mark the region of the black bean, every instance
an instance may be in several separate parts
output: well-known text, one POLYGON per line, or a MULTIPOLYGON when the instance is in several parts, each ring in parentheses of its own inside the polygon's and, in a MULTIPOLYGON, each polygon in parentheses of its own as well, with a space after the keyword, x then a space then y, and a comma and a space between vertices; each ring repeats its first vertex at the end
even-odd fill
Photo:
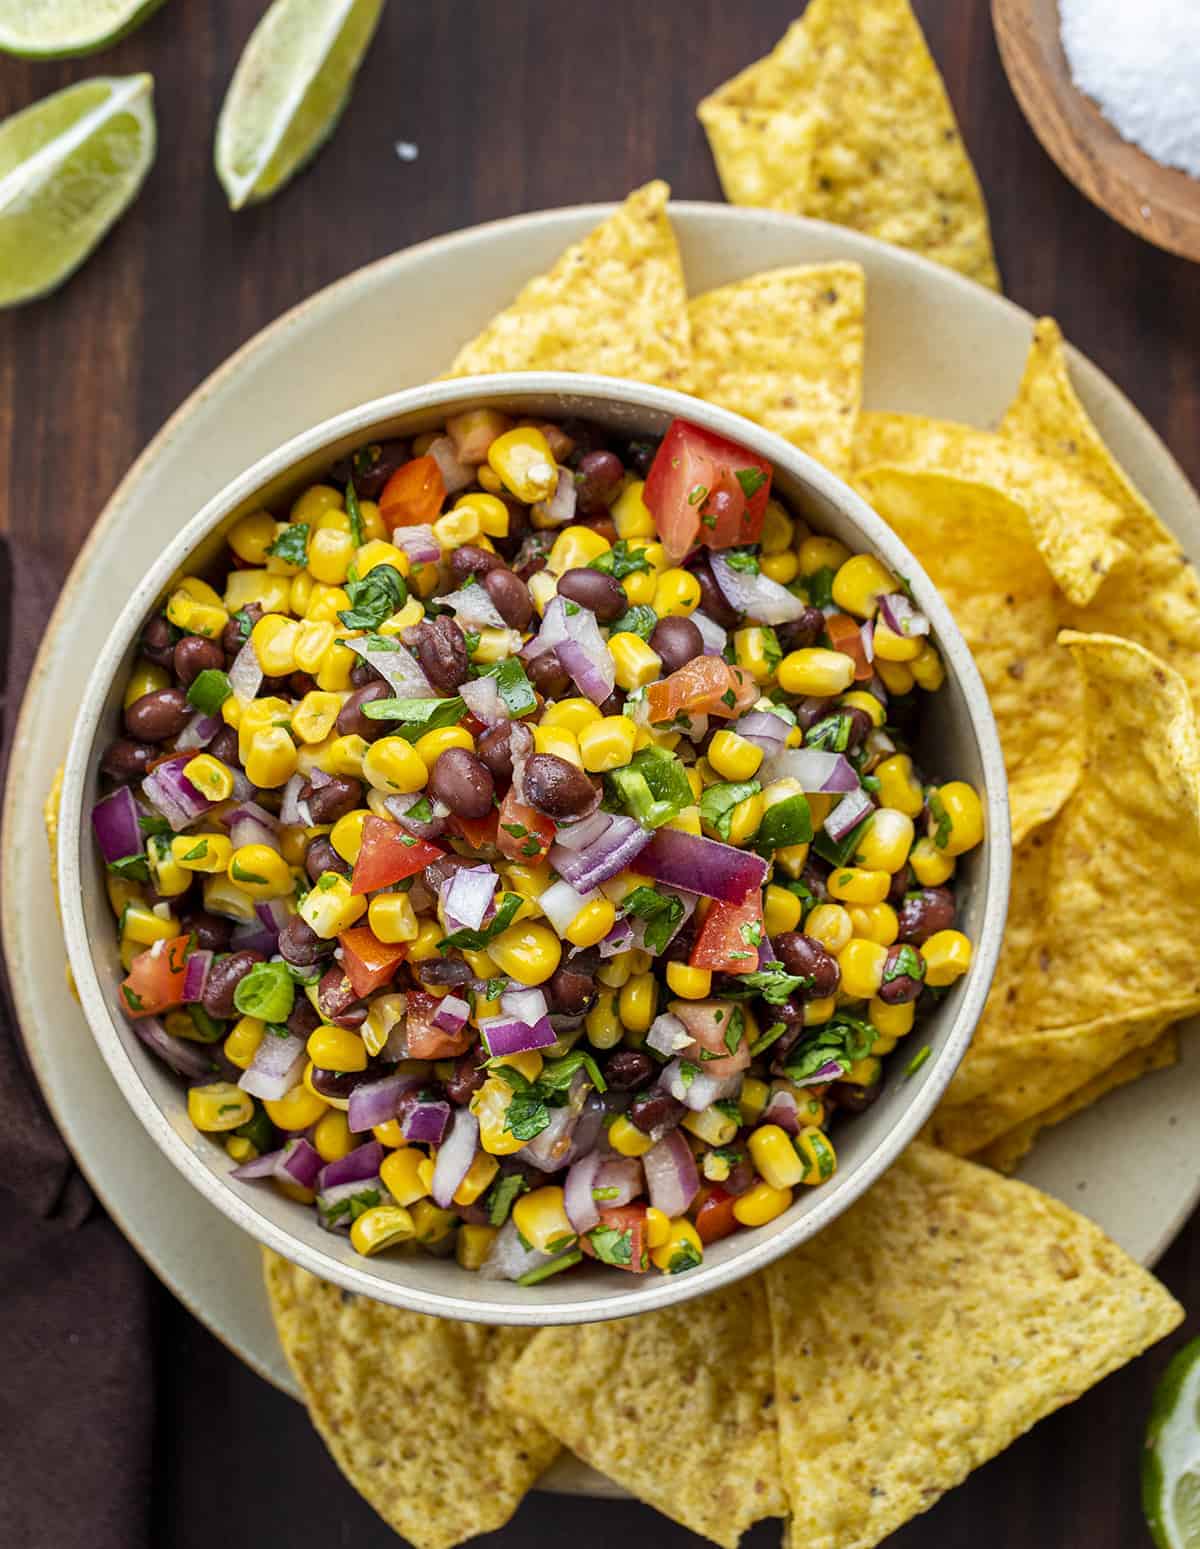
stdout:
POLYGON ((569 963, 563 964, 555 972, 545 986, 549 1010, 555 1014, 574 1015, 586 1011, 596 996, 595 971, 594 965, 584 965, 583 959, 574 959, 569 963))
POLYGON ((808 889, 811 894, 820 903, 828 903, 830 899, 828 888, 829 868, 823 863, 811 857, 805 864, 802 872, 801 881, 808 889))
POLYGON ((596 569, 584 566, 568 570, 560 577, 557 587, 558 595, 592 611, 601 623, 611 623, 628 610, 628 601, 623 588, 614 577, 596 569))
POLYGON ((202 670, 222 670, 226 657, 223 648, 217 641, 197 635, 184 635, 175 646, 173 654, 173 670, 183 687, 189 686, 202 670))
POLYGON ((628 1117, 637 1128, 645 1133, 663 1134, 679 1125, 687 1111, 685 1106, 661 1088, 655 1087, 636 1094, 628 1110, 628 1117))
POLYGON ((820 608, 806 607, 797 619, 789 621, 777 627, 777 638, 782 649, 786 652, 811 647, 820 639, 825 629, 825 617, 820 608))
POLYGON ((362 687, 375 681, 382 681, 382 675, 369 662, 362 658, 356 658, 350 672, 350 678, 353 688, 362 687))
POLYGON ((839 1109, 851 1113, 859 1113, 864 1111, 875 1103, 882 1091, 882 1083, 878 1081, 868 1086, 842 1081, 831 1084, 826 1097, 839 1109))
POLYGON ((330 478, 343 485, 353 478, 359 499, 376 500, 390 478, 410 457, 410 446, 406 440, 393 439, 370 444, 360 448, 348 458, 340 459, 330 468, 330 478))
POLYGON ((628 1049, 616 1049, 609 1057, 604 1066, 604 1077, 609 1088, 619 1091, 634 1091, 644 1087, 654 1075, 658 1067, 650 1056, 638 1050, 628 1049))
POLYGON ((626 699, 626 693, 621 688, 614 688, 613 692, 597 707, 602 716, 612 716, 622 714, 626 699))
POLYGON ((101 759, 101 768, 104 773, 121 782, 127 782, 144 776, 148 771, 149 764, 158 754, 158 750, 150 744, 119 738, 109 745, 101 759))
POLYGON ((703 638, 698 627, 688 617, 670 616, 660 619, 652 633, 649 642, 651 648, 661 659, 663 676, 669 675, 703 654, 703 638))
POLYGON ((235 729, 229 726, 222 726, 206 750, 214 757, 232 768, 241 768, 238 734, 235 729))
POLYGON ((314 1066, 309 1078, 313 1087, 320 1095, 337 1099, 347 1099, 358 1086, 365 1081, 377 1078, 377 1073, 367 1070, 348 1072, 340 1072, 314 1066))
POLYGON ((367 1014, 367 1007, 359 999, 342 967, 336 964, 327 970, 319 982, 317 999, 321 1014, 339 1026, 354 1027, 361 1025, 367 1014))
POLYGON ((316 690, 318 686, 315 678, 310 674, 299 671, 293 673, 288 677, 287 682, 290 698, 301 699, 307 694, 316 690))
POLYGON ((933 887, 919 890, 906 896, 899 912, 899 942, 921 945, 931 936, 954 925, 956 911, 954 895, 947 887, 933 887))
POLYGON ((476 739, 476 754, 491 774, 494 781, 506 783, 512 780, 513 766, 510 742, 512 723, 504 720, 483 733, 476 739))
POLYGON ((523 632, 528 628, 533 616, 533 606, 526 583, 511 570, 504 568, 494 568, 484 578, 484 586, 493 604, 509 628, 523 632))
POLYGON ((197 949, 218 952, 228 952, 233 927, 230 921, 201 909, 181 914, 180 921, 183 936, 195 935, 197 949))
POLYGON ((324 784, 315 787, 311 782, 306 782, 299 792, 299 800, 307 803, 314 825, 333 824, 360 805, 363 798, 363 782, 351 777, 333 776, 324 784))
POLYGON ((444 803, 454 815, 473 820, 484 818, 492 811, 494 796, 494 781, 489 769, 473 752, 461 747, 453 747, 442 752, 436 760, 430 775, 429 790, 435 799, 444 803))
POLYGON ((444 696, 452 695, 467 678, 469 659, 463 631, 455 620, 444 614, 432 619, 427 619, 404 633, 405 642, 414 652, 425 675, 436 692, 444 696))
POLYGON ((554 754, 534 754, 526 763, 524 775, 524 792, 527 803, 555 820, 566 820, 581 817, 595 806, 596 789, 589 777, 574 765, 554 754))
POLYGON ((691 567, 691 572, 699 584, 701 592, 700 610, 717 624, 727 629, 735 628, 741 615, 731 606, 718 585, 707 556, 702 556, 691 567))
POLYGON ((305 855, 305 869, 311 881, 315 883, 326 872, 332 871, 341 875, 350 876, 352 866, 338 854, 327 837, 318 835, 310 843, 305 855))
POLYGON ((358 735, 370 743, 384 736, 390 728, 390 723, 384 720, 368 718, 363 712, 362 705, 393 697, 391 688, 382 679, 351 691, 339 712, 336 725, 340 736, 358 735))
POLYGON ((576 465, 577 509, 584 514, 598 514, 607 510, 620 490, 625 470, 620 458, 613 452, 605 450, 591 450, 580 457, 576 465))
POLYGON ((278 950, 285 960, 299 967, 311 967, 333 949, 333 941, 320 938, 299 915, 292 915, 281 929, 278 941, 278 950))
POLYGON ((659 448, 659 440, 638 438, 630 441, 625 450, 626 463, 643 479, 648 475, 659 448))
POLYGON ((469 1103, 471 1098, 484 1084, 487 1078, 487 1070, 479 1065, 478 1055, 474 1052, 468 1052, 457 1060, 452 1074, 444 1083, 448 1098, 457 1105, 464 1106, 469 1103))
POLYGON ((532 686, 547 699, 557 699, 566 694, 570 687, 570 677, 562 667, 556 652, 552 647, 525 662, 526 673, 532 686))
POLYGON ((914 885, 913 874, 907 862, 893 875, 886 902, 895 909, 899 910, 908 891, 912 889, 914 885))
POLYGON ((262 954, 254 950, 242 949, 227 956, 216 959, 211 966, 202 998, 203 1009, 211 1016, 217 1018, 229 1018, 235 1016, 234 994, 239 983, 263 958, 262 954))
POLYGON ((305 994, 297 994, 293 1004, 293 1008, 287 1019, 286 1026, 292 1035, 306 1040, 321 1025, 321 1018, 305 994))
POLYGON ((468 964, 461 958, 439 958, 423 960, 417 967, 420 977, 428 984, 443 985, 456 988, 467 984, 474 976, 468 964))
POLYGON ((801 993, 819 999, 835 994, 840 983, 840 969, 836 960, 817 939, 797 931, 788 931, 772 937, 772 944, 779 959, 789 974, 800 975, 812 980, 811 985, 801 993))
POLYGON ((236 617, 231 617, 222 634, 221 643, 227 659, 230 663, 238 654, 249 637, 250 631, 263 615, 262 606, 257 603, 250 603, 239 611, 248 622, 244 631, 241 621, 236 617))
POLYGON ((532 575, 545 569, 553 538, 549 532, 538 531, 526 533, 512 561, 512 569, 523 579, 528 581, 532 575))
POLYGON ((141 642, 141 653, 158 667, 171 668, 173 661, 175 634, 167 619, 159 613, 149 620, 143 632, 141 642))
POLYGON ((451 575, 456 583, 461 586, 473 575, 482 578, 492 571, 504 568, 503 561, 498 555, 473 544, 464 544, 451 552, 448 563, 451 575))
POLYGON ((159 743, 180 733, 194 712, 181 688, 171 687, 145 694, 126 707, 124 714, 124 724, 131 737, 142 742, 159 743))

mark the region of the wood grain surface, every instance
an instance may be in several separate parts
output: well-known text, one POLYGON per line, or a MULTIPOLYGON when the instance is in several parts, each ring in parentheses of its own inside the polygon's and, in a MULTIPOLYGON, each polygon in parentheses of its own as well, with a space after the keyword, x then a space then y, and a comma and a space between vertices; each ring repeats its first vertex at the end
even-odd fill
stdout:
MULTIPOLYGON (((102 504, 139 450, 179 403, 230 352, 286 308, 366 262, 429 236, 526 210, 610 198, 657 174, 683 198, 719 200, 719 187, 693 107, 704 93, 772 45, 799 8, 793 0, 393 0, 339 131, 315 164, 271 204, 231 216, 210 167, 214 117, 240 49, 262 9, 259 0, 173 0, 141 31, 97 59, 42 64, 0 59, 0 116, 92 73, 154 72, 160 141, 157 163, 138 202, 80 274, 56 297, 0 319, 0 526, 65 572, 102 504), (393 152, 398 139, 419 145, 418 159, 404 163, 393 152)), ((1002 73, 985 0, 917 0, 988 198, 1007 293, 1034 312, 1054 312, 1069 336, 1127 391, 1194 478, 1200 477, 1200 271, 1116 226, 1061 177, 1024 122, 1002 73)), ((337 1475, 299 1408, 248 1372, 163 1291, 158 1335, 160 1383, 154 1543, 164 1549, 280 1544, 290 1549, 381 1549, 396 1541, 337 1475)), ((1132 1549, 1149 1543, 1138 1508, 1140 1434, 1163 1347, 1050 1420, 889 1542, 897 1549, 1132 1549)), ((674 1549, 701 1542, 640 1506, 533 1496, 493 1543, 505 1549, 569 1541, 583 1549, 620 1542, 674 1549)), ((1200 1306, 1200 1231, 1193 1222, 1160 1267, 1183 1301, 1200 1306)), ((764 1523, 744 1540, 753 1549, 778 1543, 778 1527, 764 1523)))

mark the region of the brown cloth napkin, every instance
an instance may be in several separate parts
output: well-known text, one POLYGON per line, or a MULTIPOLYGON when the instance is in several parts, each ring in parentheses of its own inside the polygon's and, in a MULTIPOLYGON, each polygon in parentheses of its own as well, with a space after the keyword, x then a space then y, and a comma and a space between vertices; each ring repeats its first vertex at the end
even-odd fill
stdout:
MULTIPOLYGON (((19 964, 0 964, 0 1459, 0 1545, 24 1549, 146 1549, 150 1541, 150 1499, 154 1384, 150 1320, 152 1286, 148 1271, 97 1205, 52 1122, 24 1055, 5 975, 22 971, 19 964)), ((16 554, 0 539, 0 659, 5 665, 4 699, 0 704, 0 775, 2 779, 21 696, 58 586, 61 557, 25 550, 16 554)), ((35 833, 21 842, 41 844, 35 833)))

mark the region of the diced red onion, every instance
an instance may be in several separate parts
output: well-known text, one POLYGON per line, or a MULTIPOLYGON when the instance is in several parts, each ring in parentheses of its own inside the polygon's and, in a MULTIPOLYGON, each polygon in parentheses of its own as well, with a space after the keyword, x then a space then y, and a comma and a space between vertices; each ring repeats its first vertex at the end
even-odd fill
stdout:
POLYGON ((645 1191, 645 1178, 640 1160, 636 1158, 611 1157, 603 1161, 594 1181, 593 1191, 597 1204, 602 1208, 616 1208, 629 1203, 645 1191))
POLYGON ((319 1223, 325 1229, 332 1232, 348 1233, 353 1223, 352 1216, 348 1211, 337 1212, 336 1207, 346 1201, 372 1191, 379 1192, 381 1202, 390 1198, 378 1175, 364 1179, 340 1184, 319 1191, 316 1202, 319 1223))
POLYGON ((506 1014, 483 1019, 479 1024, 480 1036, 490 1056, 501 1057, 549 1047, 558 1040, 548 1020, 543 1019, 531 1027, 518 1018, 506 1014))
POLYGON ((823 1084, 839 1079, 845 1072, 846 1067, 837 1060, 831 1060, 822 1065, 819 1069, 809 1075, 793 1081, 794 1085, 805 1087, 823 1084))
POLYGON ((598 809, 588 817, 576 822, 558 825, 555 837, 556 846, 576 852, 589 846, 607 832, 613 820, 613 815, 598 809))
POLYGON ((593 1197, 594 1182, 602 1163, 602 1156, 594 1151, 573 1163, 567 1173, 564 1188, 564 1210, 575 1232, 581 1234, 588 1232, 600 1222, 599 1209, 593 1197))
POLYGON ((221 723, 216 717, 208 716, 201 712, 196 712, 175 739, 175 751, 189 751, 205 747, 213 740, 220 728, 221 723))
POLYGON ((823 825, 825 831, 833 841, 840 842, 861 821, 873 810, 873 804, 868 794, 860 788, 845 794, 826 818, 823 825))
POLYGON ((280 1037, 268 1031, 262 1037, 251 1063, 238 1082, 239 1087, 251 1095, 267 1101, 278 1101, 296 1086, 302 1077, 306 1061, 306 1050, 304 1040, 291 1035, 280 1037))
POLYGON ((280 850, 280 840, 277 832, 265 825, 256 818, 248 815, 241 815, 230 825, 230 839, 235 850, 247 845, 260 844, 276 851, 280 850))
POLYGON ((276 1176, 276 1167, 285 1152, 283 1147, 255 1157, 233 1169, 230 1176, 240 1181, 253 1181, 276 1176))
POLYGON ((549 500, 536 502, 532 509, 534 517, 550 526, 561 526, 572 520, 575 514, 577 501, 577 488, 573 473, 559 465, 556 487, 549 500))
POLYGON ((896 752, 896 745, 892 738, 881 728, 874 728, 868 733, 864 746, 868 755, 877 760, 887 757, 896 752))
POLYGON ((877 672, 871 679, 866 689, 886 707, 889 702, 889 695, 883 682, 877 672))
MULTIPOLYGON (((273 836, 278 834, 281 826, 280 819, 253 800, 239 800, 239 804, 221 816, 222 823, 231 828, 244 819, 252 820, 271 832, 273 836)), ((278 841, 273 837, 270 842, 274 848, 278 848, 278 841)))
POLYGON ((799 1134, 800 1127, 797 1102, 794 1094, 786 1090, 778 1089, 773 1091, 762 1112, 759 1124, 776 1124, 792 1136, 799 1134))
POLYGON ((409 816, 409 810, 420 801, 428 799, 426 791, 422 790, 413 793, 390 795, 385 798, 384 804, 390 814, 405 831, 416 837, 424 839, 433 839, 439 837, 445 829, 445 818, 435 816, 428 820, 416 820, 409 816))
POLYGON ((493 1242, 487 1258, 479 1271, 480 1278, 486 1281, 517 1280, 534 1269, 549 1263, 553 1256, 535 1249, 524 1247, 514 1222, 510 1219, 502 1228, 493 1242))
POLYGON ((611 823, 598 838, 578 851, 554 843, 548 855, 551 866, 579 892, 588 892, 624 869, 650 845, 652 835, 632 818, 624 815, 614 815, 611 823))
POLYGON ((157 1017, 141 1017, 131 1023, 134 1032, 141 1042, 145 1045, 176 1073, 190 1080, 210 1080, 217 1068, 216 1062, 206 1046, 193 1042, 172 1037, 157 1017))
POLYGON ((615 682, 615 664, 607 646, 603 646, 603 655, 592 651, 574 639, 563 641, 557 649, 558 658, 563 669, 574 681, 580 692, 597 705, 603 704, 612 693, 615 682))
POLYGON ((544 914, 560 937, 564 937, 567 929, 573 920, 590 900, 589 896, 579 892, 567 881, 561 879, 554 883, 539 896, 538 902, 544 914))
POLYGON ((107 863, 129 856, 143 854, 144 846, 138 819, 138 809, 131 788, 122 786, 96 804, 92 811, 92 820, 100 850, 107 863))
POLYGON ((212 951, 200 950, 193 952, 187 957, 184 976, 183 995, 184 1002, 190 1004, 199 1002, 202 998, 214 955, 212 951))
MULTIPOLYGON (((283 789, 279 817, 282 824, 290 826, 297 826, 306 821, 299 809, 299 794, 306 782, 306 776, 298 770, 288 781, 283 789)), ((243 841, 234 839, 235 848, 243 841)))
POLYGON ((764 934, 763 939, 758 948, 758 967, 762 969, 779 960, 769 936, 764 934))
POLYGON ((502 1011, 509 1016, 517 1018, 528 1026, 533 1027, 549 1014, 545 993, 537 988, 508 989, 502 993, 500 1002, 502 1011))
POLYGON ((664 827, 658 829, 638 857, 638 870, 658 881, 726 902, 740 903, 753 891, 761 887, 767 875, 767 863, 757 855, 714 840, 675 829, 664 827))
POLYGON ((512 789, 519 802, 525 803, 524 773, 527 762, 534 751, 534 741, 530 729, 520 721, 513 723, 509 738, 509 750, 513 767, 512 789))
POLYGON ((258 900, 255 904, 255 913, 262 927, 277 937, 286 925, 290 917, 289 912, 283 899, 276 898, 267 900, 258 900))
POLYGON ((322 1167, 317 1179, 317 1186, 321 1191, 350 1182, 358 1183, 378 1175, 386 1153, 380 1142, 372 1139, 322 1167))
POLYGON ((256 793, 255 788, 243 770, 234 767, 231 772, 233 782, 232 799, 239 802, 246 802, 251 800, 256 793))
POLYGON ((402 1132, 405 1138, 418 1143, 440 1144, 450 1121, 450 1103, 446 1100, 419 1101, 409 1108, 402 1123, 402 1132))
POLYGON ((818 748, 801 747, 779 751, 765 766, 759 778, 768 782, 788 778, 796 780, 805 793, 842 794, 859 790, 858 775, 844 754, 831 752, 818 748))
POLYGON ((931 623, 926 615, 920 611, 903 592, 885 594, 879 598, 879 610, 887 626, 893 633, 906 638, 929 635, 931 623))
POLYGON ((404 1093, 420 1085, 420 1078, 402 1074, 396 1074, 374 1081, 360 1084, 351 1092, 347 1112, 348 1128, 354 1133, 363 1133, 396 1117, 404 1093))
POLYGON ((658 1141, 642 1159, 651 1205, 673 1219, 683 1216, 700 1189, 700 1181, 693 1154, 682 1134, 676 1129, 658 1141))
POLYGON ((244 709, 258 694, 264 678, 264 674, 251 640, 246 639, 229 670, 229 681, 232 692, 239 705, 244 709))
POLYGON ((646 1046, 656 1052, 670 1059, 682 1049, 692 1044, 694 1040, 679 1018, 669 1013, 662 1013, 656 1017, 646 1037, 646 1046))
POLYGON ((685 1081, 681 1067, 683 1060, 676 1056, 661 1072, 658 1085, 691 1111, 699 1112, 709 1107, 714 1102, 730 1096, 741 1088, 741 1074, 720 1078, 708 1075, 700 1068, 699 1073, 685 1081))
POLYGON ((609 958, 632 947, 634 942, 632 923, 627 917, 616 922, 598 946, 601 958, 609 958))
POLYGON ((874 622, 868 619, 860 627, 859 632, 865 658, 868 663, 872 663, 874 659, 874 622))
POLYGON ((276 951, 279 935, 267 929, 257 918, 253 921, 239 921, 235 924, 231 937, 231 949, 235 951, 248 950, 259 952, 264 958, 268 958, 276 951))
POLYGON ((347 646, 381 674, 392 689, 395 696, 401 698, 427 698, 436 697, 433 689, 421 668, 411 653, 400 641, 374 635, 344 640, 347 646), (386 646, 382 644, 384 638, 391 642, 386 646))
POLYGON ((288 1141, 278 1154, 274 1175, 282 1181, 290 1182, 306 1189, 313 1189, 322 1168, 322 1159, 307 1137, 297 1137, 288 1141))
POLYGON ((476 1155, 479 1133, 478 1120, 465 1106, 456 1110, 449 1134, 439 1148, 431 1186, 431 1193, 436 1204, 443 1209, 452 1209, 454 1196, 470 1168, 476 1155))
POLYGON ((707 655, 723 655, 728 639, 727 631, 702 611, 698 610, 690 615, 692 621, 700 632, 703 643, 703 653, 707 655))
POLYGON ((438 466, 447 495, 452 495, 465 488, 474 481, 474 470, 463 465, 459 460, 453 440, 447 434, 436 438, 428 447, 426 455, 432 457, 438 466))
POLYGON ((458 622, 465 629, 475 630, 483 628, 506 629, 506 622, 482 585, 474 581, 456 591, 440 598, 439 602, 449 607, 455 614, 458 622))
POLYGON ((590 1084, 581 1070, 571 1080, 567 1105, 551 1109, 551 1123, 521 1150, 521 1160, 531 1164, 544 1172, 554 1172, 569 1166, 578 1157, 591 1151, 600 1135, 606 1110, 602 1099, 589 1090, 590 1084))
POLYGON ((751 711, 734 723, 732 730, 762 749, 768 755, 776 753, 783 747, 791 727, 781 716, 765 711, 751 711))
POLYGON ((433 1018, 433 1025, 443 1031, 453 1034, 459 1033, 470 1018, 470 1004, 460 997, 450 994, 441 999, 433 1018))
POLYGON ((191 755, 184 753, 163 761, 142 781, 142 791, 146 798, 167 820, 177 833, 213 807, 214 803, 204 796, 182 772, 191 755))
POLYGON ((489 675, 475 679, 468 679, 460 685, 458 691, 469 711, 488 726, 494 726, 512 718, 500 694, 496 680, 489 675))
POLYGON ((733 609, 759 622, 770 625, 782 624, 800 618, 807 604, 764 574, 751 574, 733 569, 720 551, 711 551, 709 556, 712 572, 719 588, 733 609))
POLYGON ((441 897, 448 926, 453 930, 464 929, 479 930, 494 899, 498 878, 491 865, 483 864, 475 867, 460 867, 442 884, 441 897))
POLYGON ((529 661, 555 647, 569 636, 566 624, 567 615, 564 599, 555 594, 546 605, 538 633, 522 648, 521 656, 529 661))
POLYGON ((395 527, 391 541, 406 554, 413 564, 436 563, 441 560, 441 548, 430 524, 415 524, 395 527))

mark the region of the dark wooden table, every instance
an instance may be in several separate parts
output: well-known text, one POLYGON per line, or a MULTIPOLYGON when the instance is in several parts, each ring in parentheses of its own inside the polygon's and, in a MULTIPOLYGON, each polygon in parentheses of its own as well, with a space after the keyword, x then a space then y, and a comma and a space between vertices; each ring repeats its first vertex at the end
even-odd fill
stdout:
MULTIPOLYGON (((90 73, 154 72, 160 141, 157 164, 137 204, 88 265, 57 297, 0 319, 0 529, 39 549, 64 573, 117 479, 179 401, 235 348, 282 311, 365 262, 429 236, 527 210, 619 196, 657 174, 685 199, 721 198, 694 107, 704 92, 771 46, 798 9, 797 0, 607 0, 393 0, 338 134, 313 167, 268 206, 231 216, 210 167, 214 117, 239 51, 263 5, 255 0, 174 0, 150 24, 100 59, 42 65, 0 60, 0 116, 90 73), (417 142, 420 159, 403 165, 392 152, 396 139, 417 142)), ((989 201, 1007 293, 1031 311, 1055 313, 1068 335, 1129 393, 1194 478, 1200 477, 1200 270, 1140 243, 1093 208, 1054 169, 1022 120, 1002 74, 984 0, 919 0, 917 8, 946 80, 989 201)), ((163 1291, 158 1329, 160 1375, 155 1543, 162 1549, 279 1543, 294 1549, 385 1546, 393 1537, 342 1481, 298 1407, 249 1372, 163 1291)), ((1148 1544, 1138 1505, 1138 1450, 1151 1387, 1170 1350, 1161 1348, 1051 1419, 890 1541, 899 1549, 1007 1549, 1012 1544, 1102 1549, 1148 1544)), ((677 1549, 700 1541, 641 1507, 533 1495, 495 1543, 508 1546, 570 1540, 582 1549, 623 1541, 677 1549)), ((1186 1303, 1200 1304, 1200 1230, 1193 1222, 1160 1265, 1165 1281, 1186 1303)), ((778 1542, 778 1528, 764 1523, 745 1540, 754 1549, 778 1542)))

